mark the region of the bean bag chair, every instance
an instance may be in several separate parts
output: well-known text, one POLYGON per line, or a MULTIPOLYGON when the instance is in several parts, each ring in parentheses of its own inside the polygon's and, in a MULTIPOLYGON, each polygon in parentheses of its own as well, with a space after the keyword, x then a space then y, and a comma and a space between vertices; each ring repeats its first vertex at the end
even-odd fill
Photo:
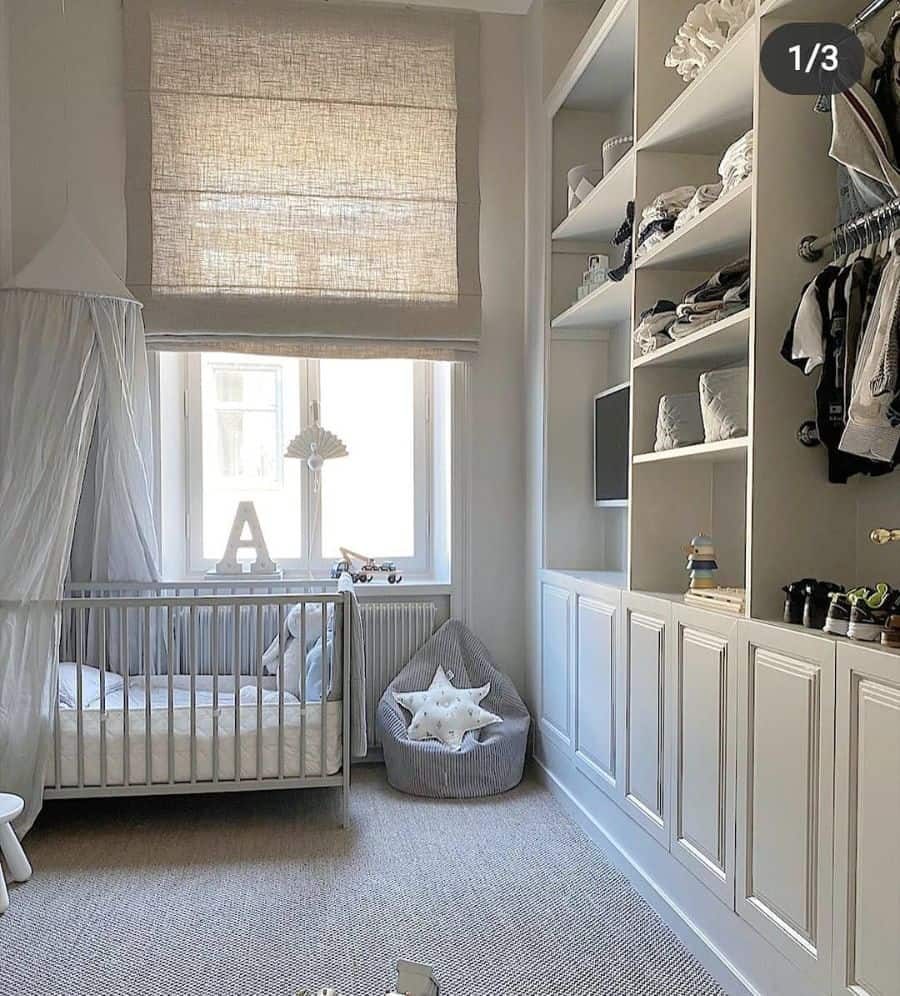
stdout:
POLYGON ((483 644, 460 621, 450 620, 441 627, 417 653, 386 689, 377 708, 376 721, 382 744, 388 780, 392 787, 407 794, 436 798, 471 798, 498 794, 515 787, 522 779, 530 719, 529 713, 510 679, 494 667, 483 644), (480 705, 503 720, 466 733, 459 748, 451 748, 436 740, 412 740, 407 734, 412 715, 397 703, 394 693, 423 691, 431 685, 439 666, 456 688, 475 688, 490 684, 490 689, 480 705))

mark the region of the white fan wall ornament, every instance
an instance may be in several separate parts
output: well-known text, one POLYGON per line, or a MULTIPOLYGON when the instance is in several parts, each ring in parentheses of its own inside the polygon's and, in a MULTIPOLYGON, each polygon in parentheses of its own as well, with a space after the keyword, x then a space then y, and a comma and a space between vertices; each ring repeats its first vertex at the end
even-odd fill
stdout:
MULTIPOLYGON (((311 402, 313 422, 292 439, 285 452, 285 458, 304 460, 313 477, 313 493, 319 492, 321 472, 325 461, 349 456, 349 452, 344 442, 335 434, 321 426, 319 419, 319 406, 317 402, 311 402)), ((316 551, 320 513, 320 504, 317 500, 314 504, 314 519, 311 534, 311 550, 316 551)))

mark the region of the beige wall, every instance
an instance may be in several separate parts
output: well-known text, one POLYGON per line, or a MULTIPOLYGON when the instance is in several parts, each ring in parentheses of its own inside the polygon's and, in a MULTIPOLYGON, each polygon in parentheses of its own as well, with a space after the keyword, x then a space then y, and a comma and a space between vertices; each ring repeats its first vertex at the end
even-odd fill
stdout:
POLYGON ((0 0, 0 283, 6 281, 12 273, 12 245, 10 173, 11 140, 9 122, 10 50, 9 41, 8 4, 7 0, 0 0))
POLYGON ((522 686, 525 650, 524 576, 525 567, 524 410, 522 354, 524 313, 524 110, 523 63, 524 17, 485 14, 482 18, 482 124, 480 132, 481 196, 481 269, 483 289, 483 331, 481 352, 471 371, 472 498, 470 516, 471 556, 471 628, 486 644, 500 665, 522 686))
POLYGON ((70 205, 79 222, 120 276, 124 274, 125 254, 123 65, 122 56, 122 12, 120 0, 79 0, 68 3, 65 25, 61 18, 59 0, 8 0, 11 38, 11 102, 13 213, 13 251, 16 270, 29 260, 59 225, 65 212, 68 184, 70 205))
MULTIPOLYGON (((520 684, 524 671, 524 478, 522 365, 524 200, 524 101, 522 78, 524 18, 508 15, 482 16, 481 249, 484 308, 483 350, 471 370, 469 399, 472 420, 471 555, 470 624, 503 666, 520 684)), ((67 181, 70 204, 82 225, 120 275, 125 270, 124 143, 122 48, 122 13, 120 0, 80 0, 68 4, 67 25, 61 23, 58 0, 4 0, 11 5, 13 136, 13 248, 17 268, 31 257, 60 222, 65 210, 67 181)))

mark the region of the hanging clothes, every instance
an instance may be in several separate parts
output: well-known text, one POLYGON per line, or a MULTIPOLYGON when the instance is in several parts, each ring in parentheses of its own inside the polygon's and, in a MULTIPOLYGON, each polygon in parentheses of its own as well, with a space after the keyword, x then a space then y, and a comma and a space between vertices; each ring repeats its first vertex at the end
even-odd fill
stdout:
POLYGON ((834 263, 825 267, 805 288, 781 348, 782 357, 808 376, 819 370, 819 378, 815 394, 817 431, 828 455, 828 476, 831 483, 845 483, 856 474, 879 476, 892 470, 897 457, 898 430, 893 429, 893 404, 896 387, 896 355, 886 345, 896 338, 896 321, 886 323, 894 334, 883 335, 876 332, 883 320, 883 309, 875 310, 880 298, 890 294, 895 280, 884 281, 885 272, 900 271, 900 260, 893 253, 889 259, 860 258, 845 265, 834 263), (884 375, 878 385, 877 401, 873 403, 862 386, 873 381, 869 372, 877 367, 884 375))

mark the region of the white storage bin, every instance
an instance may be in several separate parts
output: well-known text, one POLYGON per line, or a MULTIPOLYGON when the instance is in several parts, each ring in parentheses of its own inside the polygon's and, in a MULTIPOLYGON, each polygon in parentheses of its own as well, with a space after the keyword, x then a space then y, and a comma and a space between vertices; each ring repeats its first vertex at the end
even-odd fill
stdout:
POLYGON ((701 413, 706 442, 714 442, 746 436, 748 429, 748 367, 742 366, 711 371, 701 375, 699 380, 701 413))
POLYGON ((704 430, 698 393, 685 394, 663 395, 659 401, 656 435, 654 450, 659 452, 704 442, 704 430))

